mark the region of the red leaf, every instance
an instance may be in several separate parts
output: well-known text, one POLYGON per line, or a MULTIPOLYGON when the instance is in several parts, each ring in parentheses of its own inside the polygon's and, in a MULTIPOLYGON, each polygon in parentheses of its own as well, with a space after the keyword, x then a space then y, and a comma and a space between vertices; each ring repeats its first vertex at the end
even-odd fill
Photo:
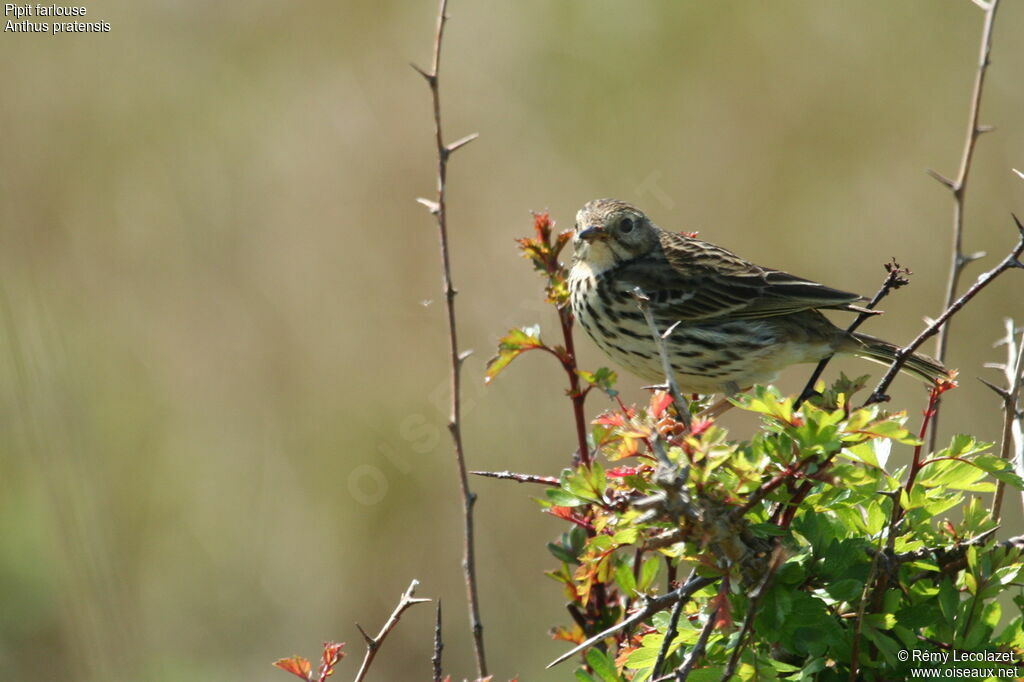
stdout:
POLYGON ((614 478, 623 478, 629 476, 638 474, 639 470, 639 467, 632 467, 622 466, 611 469, 606 472, 606 476, 614 478))
POLYGON ((620 413, 611 412, 613 413, 605 413, 594 419, 592 423, 594 424, 612 427, 622 427, 626 426, 626 421, 624 416, 620 413))
POLYGON ((311 665, 308 660, 300 656, 295 656, 285 659, 279 659, 273 663, 274 666, 299 677, 308 682, 311 678, 311 665))
POLYGON ((565 520, 571 520, 573 515, 572 509, 570 507, 560 506, 551 506, 547 511, 552 515, 565 520))
POLYGON ((664 412, 673 400, 672 396, 666 391, 657 390, 653 394, 650 403, 651 414, 656 418, 661 417, 664 412))
POLYGON ((592 529, 592 524, 584 518, 575 513, 572 508, 561 506, 553 506, 544 511, 552 515, 580 526, 586 529, 592 529))
POLYGON ((690 435, 697 437, 701 436, 709 427, 713 425, 713 420, 707 419, 695 419, 691 425, 690 435))
POLYGON ((720 592, 709 601, 709 606, 716 610, 715 615, 715 629, 721 629, 732 626, 733 622, 731 611, 731 605, 726 595, 720 592))
POLYGON ((538 238, 544 244, 550 244, 551 229, 553 225, 548 212, 534 213, 534 228, 538 238))
POLYGON ((323 682, 334 673, 334 668, 337 664, 345 655, 342 649, 345 643, 325 642, 321 665, 319 669, 319 678, 318 682, 323 682))

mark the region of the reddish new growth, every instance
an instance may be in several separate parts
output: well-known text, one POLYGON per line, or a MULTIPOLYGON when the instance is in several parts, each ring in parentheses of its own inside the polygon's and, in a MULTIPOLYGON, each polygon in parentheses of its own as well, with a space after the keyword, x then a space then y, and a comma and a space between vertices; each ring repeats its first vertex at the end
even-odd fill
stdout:
POLYGON ((320 665, 315 677, 310 661, 300 655, 275 661, 273 665, 308 682, 325 682, 334 672, 335 665, 346 655, 342 650, 345 643, 325 642, 320 665))
POLYGON ((571 230, 561 231, 552 242, 552 234, 554 223, 547 212, 534 213, 534 224, 535 238, 520 238, 516 240, 524 257, 529 258, 537 270, 545 274, 548 280, 546 287, 547 301, 561 309, 565 308, 569 298, 566 269, 558 260, 559 255, 571 238, 572 234, 571 230))

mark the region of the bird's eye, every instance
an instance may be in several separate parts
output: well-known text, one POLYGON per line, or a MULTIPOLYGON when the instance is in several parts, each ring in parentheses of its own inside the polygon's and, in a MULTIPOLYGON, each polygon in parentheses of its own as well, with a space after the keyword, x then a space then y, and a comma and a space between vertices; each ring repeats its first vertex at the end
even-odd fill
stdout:
POLYGON ((627 217, 620 220, 619 228, 621 233, 628 233, 632 231, 635 226, 635 222, 633 218, 627 217))

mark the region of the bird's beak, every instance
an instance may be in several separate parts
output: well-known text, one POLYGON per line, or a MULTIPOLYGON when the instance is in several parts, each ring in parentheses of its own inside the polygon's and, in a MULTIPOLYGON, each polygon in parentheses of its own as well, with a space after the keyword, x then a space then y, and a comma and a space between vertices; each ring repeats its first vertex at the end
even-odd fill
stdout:
POLYGON ((596 239, 605 239, 607 235, 606 231, 601 227, 597 226, 588 226, 579 233, 579 238, 589 243, 593 242, 596 239))

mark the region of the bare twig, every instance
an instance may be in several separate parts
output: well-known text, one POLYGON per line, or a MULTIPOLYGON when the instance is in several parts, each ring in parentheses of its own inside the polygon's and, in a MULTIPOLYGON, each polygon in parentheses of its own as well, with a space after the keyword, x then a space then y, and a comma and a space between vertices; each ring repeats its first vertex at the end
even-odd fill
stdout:
MULTIPOLYGON (((678 624, 684 605, 684 600, 680 599, 674 606, 670 618, 668 626, 664 634, 664 637, 652 670, 651 676, 654 680, 658 678, 668 654, 671 643, 676 638, 678 624)), ((696 576, 692 572, 687 582, 696 576)))
POLYGON ((367 650, 362 663, 353 682, 359 682, 364 679, 380 647, 387 636, 396 626, 405 610, 416 604, 430 601, 430 599, 413 597, 414 592, 419 583, 414 579, 402 595, 398 604, 376 637, 369 636, 362 627, 356 624, 366 643, 367 650))
MULTIPOLYGON (((946 178, 933 171, 929 173, 951 191, 953 199, 952 238, 952 253, 944 306, 949 309, 956 299, 961 274, 969 263, 982 257, 984 253, 965 254, 963 250, 963 238, 965 195, 973 157, 978 137, 992 128, 979 125, 980 109, 985 78, 990 61, 994 21, 1000 0, 973 0, 984 12, 984 16, 977 69, 972 90, 966 135, 958 173, 954 179, 946 178)), ((936 345, 936 358, 941 364, 945 359, 948 343, 949 326, 945 325, 939 329, 936 345)), ((929 451, 934 451, 938 428, 938 415, 936 414, 929 439, 929 451)))
POLYGON ((443 37, 446 20, 447 0, 440 0, 434 40, 432 63, 429 72, 412 65, 424 78, 430 88, 432 98, 437 158, 437 201, 420 200, 437 219, 443 274, 443 290, 445 296, 449 337, 451 410, 448 427, 453 439, 463 507, 464 535, 464 552, 463 565, 478 677, 487 677, 487 670, 475 566, 475 549, 473 527, 473 509, 476 497, 470 490, 461 431, 461 386, 460 377, 461 367, 466 355, 459 352, 454 300, 457 293, 452 282, 448 234, 446 199, 447 164, 451 154, 475 138, 475 135, 466 136, 450 144, 445 144, 443 136, 439 87, 439 71, 443 37))
MULTIPOLYGON (((981 380, 1001 397, 1003 403, 1004 419, 1000 452, 1001 459, 1012 462, 1015 473, 1024 477, 1024 413, 1021 409, 1022 390, 1024 382, 1024 331, 1018 332, 1012 319, 1005 318, 1006 336, 997 345, 1006 345, 1006 362, 987 366, 1002 370, 1006 384, 1005 387, 998 387, 983 379, 981 380)), ((993 506, 993 519, 998 523, 1001 516, 1001 509, 1005 493, 1005 482, 1000 480, 997 485, 993 506)))
MULTIPOLYGON (((681 599, 673 608, 672 619, 664 641, 659 652, 659 656, 652 671, 652 682, 664 682, 669 680, 686 681, 694 665, 704 653, 709 636, 715 627, 719 610, 717 606, 710 613, 693 648, 687 655, 681 665, 674 671, 668 675, 658 676, 670 642, 676 635, 676 626, 684 603, 681 599)), ((727 581, 722 581, 719 590, 719 598, 721 599, 727 590, 727 581)))
POLYGON ((864 617, 867 605, 874 586, 880 560, 886 555, 880 550, 873 555, 867 578, 862 589, 861 596, 856 615, 851 646, 850 669, 850 682, 855 682, 859 679, 860 649, 864 617))
POLYGON ((693 669, 693 667, 700 659, 703 655, 711 632, 714 630, 718 615, 717 607, 709 616, 707 621, 702 629, 697 641, 692 649, 680 667, 676 670, 674 675, 676 682, 685 682, 688 678, 693 669))
MULTIPOLYGON (((892 261, 884 264, 887 275, 880 288, 864 308, 866 312, 861 312, 848 327, 846 331, 852 333, 867 319, 873 316, 872 310, 891 292, 909 283, 908 276, 912 274, 910 270, 899 265, 893 257, 892 261)), ((794 409, 799 408, 805 401, 816 393, 815 385, 828 364, 834 356, 830 354, 819 362, 794 405, 794 409)))
POLYGON ((663 370, 670 393, 674 401, 678 413, 687 430, 691 428, 691 418, 688 402, 683 397, 676 380, 667 349, 665 340, 674 330, 678 322, 670 327, 663 333, 658 328, 655 322, 649 306, 650 299, 640 287, 635 287, 632 293, 639 307, 643 314, 658 348, 663 370))
POLYGON ((767 591, 776 571, 783 562, 784 556, 780 545, 776 545, 771 561, 761 582, 750 596, 748 610, 734 650, 731 655, 721 680, 727 682, 732 678, 738 666, 740 657, 745 646, 745 640, 752 627, 754 619, 760 606, 761 600, 767 591))
POLYGON ((433 682, 442 682, 443 677, 442 664, 442 652, 443 648, 442 633, 442 606, 439 598, 436 607, 436 612, 432 660, 433 682))
POLYGON ((498 472, 482 471, 471 471, 470 474, 503 480, 512 480, 521 483, 535 483, 557 487, 560 481, 555 477, 516 473, 507 470, 498 472))
POLYGON ((983 273, 967 291, 944 310, 942 314, 922 331, 910 344, 897 351, 895 359, 865 404, 887 401, 888 397, 885 392, 900 369, 911 355, 929 338, 937 333, 949 319, 998 276, 1007 270, 1014 268, 1024 268, 1024 263, 1019 259, 1024 250, 1024 225, 1013 215, 1019 234, 1018 243, 1002 261, 990 271, 983 273))
POLYGON ((718 578, 706 577, 694 577, 675 590, 664 595, 647 599, 640 608, 627 618, 620 622, 591 637, 560 656, 550 663, 546 668, 551 668, 604 639, 645 620, 651 616, 680 601, 686 601, 696 592, 702 588, 715 582, 718 578))

